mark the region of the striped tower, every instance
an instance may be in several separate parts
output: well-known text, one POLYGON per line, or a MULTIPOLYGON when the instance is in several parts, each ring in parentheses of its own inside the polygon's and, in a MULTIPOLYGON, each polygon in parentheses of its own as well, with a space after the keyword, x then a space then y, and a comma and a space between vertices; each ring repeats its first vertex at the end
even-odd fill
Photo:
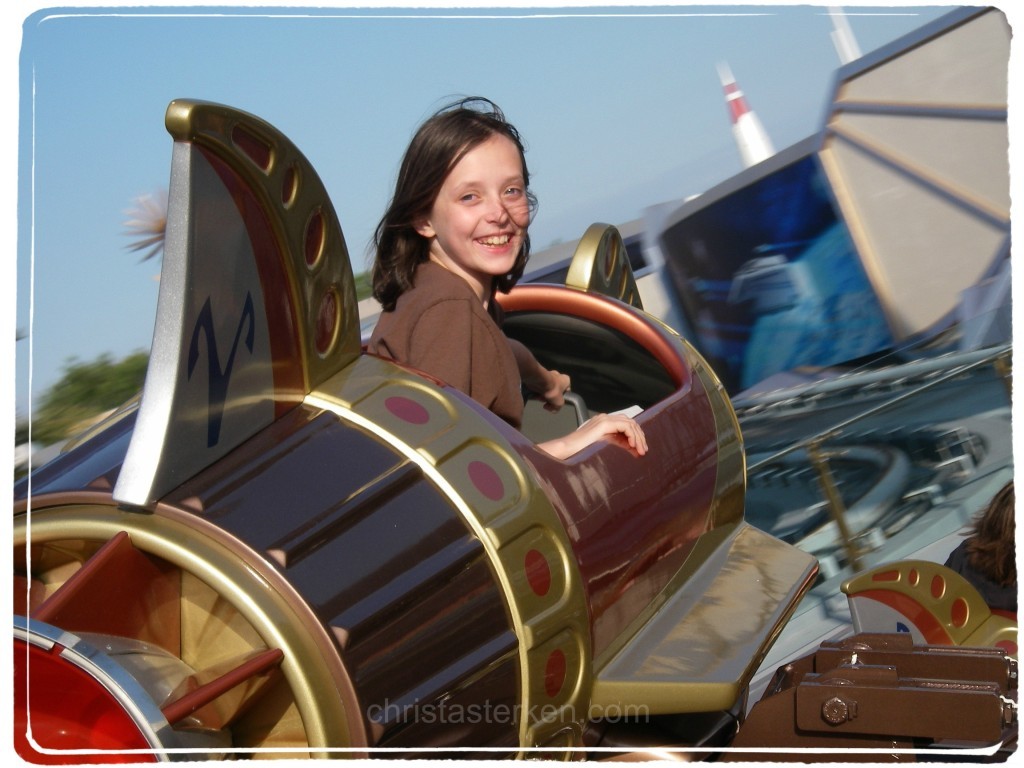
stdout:
POLYGON ((842 65, 844 65, 861 57, 861 50, 850 26, 849 21, 842 9, 838 7, 830 7, 829 11, 833 24, 833 29, 831 37, 842 65))
POLYGON ((749 167, 762 161, 776 153, 773 146, 756 114, 750 109, 727 64, 723 63, 718 65, 719 77, 723 87, 732 123, 733 132, 745 167, 749 167))

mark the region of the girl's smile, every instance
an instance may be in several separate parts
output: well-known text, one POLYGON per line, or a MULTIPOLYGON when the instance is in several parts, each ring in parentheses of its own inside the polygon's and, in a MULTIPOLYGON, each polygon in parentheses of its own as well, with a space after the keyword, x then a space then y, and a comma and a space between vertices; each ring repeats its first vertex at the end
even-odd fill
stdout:
POLYGON ((451 169, 444 181, 427 219, 417 224, 416 231, 430 241, 430 258, 464 278, 474 289, 485 305, 492 294, 493 278, 510 272, 523 245, 529 221, 529 209, 520 154, 515 144, 505 136, 497 134, 467 152, 451 169))

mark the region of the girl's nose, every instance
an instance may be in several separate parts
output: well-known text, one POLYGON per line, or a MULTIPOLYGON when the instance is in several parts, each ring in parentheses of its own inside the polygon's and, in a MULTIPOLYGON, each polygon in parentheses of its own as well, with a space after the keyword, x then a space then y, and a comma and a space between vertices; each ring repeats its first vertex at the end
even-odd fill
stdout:
POLYGON ((504 201, 499 198, 491 201, 488 208, 487 214, 489 220, 498 223, 504 223, 508 221, 510 216, 504 201))

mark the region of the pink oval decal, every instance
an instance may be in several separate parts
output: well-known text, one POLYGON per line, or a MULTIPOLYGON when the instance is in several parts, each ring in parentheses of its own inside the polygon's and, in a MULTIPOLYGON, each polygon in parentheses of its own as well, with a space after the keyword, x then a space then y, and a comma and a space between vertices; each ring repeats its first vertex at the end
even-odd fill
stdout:
POLYGON ((468 473, 473 486, 487 498, 493 501, 497 501, 503 498, 505 494, 503 483, 499 475, 493 467, 483 461, 472 461, 468 466, 468 473))
POLYGON ((419 425, 426 424, 430 419, 427 409, 421 404, 409 398, 402 396, 393 396, 387 398, 384 404, 388 411, 396 417, 408 423, 419 425))

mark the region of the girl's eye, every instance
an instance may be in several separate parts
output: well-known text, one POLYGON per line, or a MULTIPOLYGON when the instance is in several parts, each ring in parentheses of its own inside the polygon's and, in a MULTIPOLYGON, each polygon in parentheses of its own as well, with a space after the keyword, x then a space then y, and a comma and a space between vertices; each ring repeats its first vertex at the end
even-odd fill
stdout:
POLYGON ((473 193, 466 193, 459 198, 461 202, 472 202, 476 199, 476 195, 473 193))

